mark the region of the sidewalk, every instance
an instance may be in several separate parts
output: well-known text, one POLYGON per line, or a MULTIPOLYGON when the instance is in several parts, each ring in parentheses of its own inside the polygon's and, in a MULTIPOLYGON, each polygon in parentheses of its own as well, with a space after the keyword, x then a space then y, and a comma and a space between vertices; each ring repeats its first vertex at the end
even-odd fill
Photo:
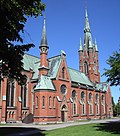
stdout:
MULTIPOLYGON (((52 130, 55 129, 67 127, 71 126, 80 125, 86 124, 97 123, 105 123, 112 122, 116 122, 120 121, 120 118, 113 118, 115 119, 110 119, 98 120, 94 120, 83 122, 82 121, 76 122, 68 122, 56 124, 50 124, 40 125, 30 124, 18 123, 14 124, 10 124, 6 125, 8 124, 2 126, 1 124, 0 129, 0 130, 4 129, 3 128, 7 130, 7 129, 11 128, 15 130, 15 129, 17 130, 18 127, 18 129, 22 129, 24 130, 17 131, 16 130, 17 133, 14 132, 14 134, 12 133, 9 134, 8 132, 7 136, 18 136, 22 135, 20 136, 25 136, 34 134, 39 133, 42 131, 52 130)), ((1 131, 0 132, 1 135, 1 131)))

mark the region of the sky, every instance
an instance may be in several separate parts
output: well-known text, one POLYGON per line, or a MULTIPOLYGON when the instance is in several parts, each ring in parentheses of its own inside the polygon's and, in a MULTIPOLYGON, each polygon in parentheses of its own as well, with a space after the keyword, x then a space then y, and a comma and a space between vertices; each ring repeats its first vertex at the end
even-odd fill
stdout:
MULTIPOLYGON (((64 50, 66 54, 66 58, 68 67, 69 67, 79 70, 79 56, 78 58, 79 43, 80 37, 82 38, 82 42, 83 44, 84 36, 85 14, 85 9, 87 8, 89 20, 92 36, 93 42, 95 38, 96 39, 98 47, 99 53, 99 64, 101 76, 104 72, 104 68, 109 68, 109 67, 106 63, 106 61, 109 57, 111 55, 120 48, 120 0, 65 0, 42 0, 42 2, 46 4, 46 21, 47 37, 49 48, 48 58, 51 57, 55 56, 60 54, 61 50, 64 50)), ((35 44, 35 47, 31 49, 28 53, 39 57, 40 55, 39 47, 41 39, 42 34, 43 22, 43 16, 39 16, 38 18, 29 18, 26 24, 25 28, 25 32, 22 36, 24 40, 24 43, 31 43, 31 42, 35 44)), ((120 86, 116 87, 111 87, 112 95, 114 98, 115 103, 117 102, 119 97, 120 97, 120 86)), ((101 82, 105 82, 107 78, 104 76, 101 77, 101 82)))

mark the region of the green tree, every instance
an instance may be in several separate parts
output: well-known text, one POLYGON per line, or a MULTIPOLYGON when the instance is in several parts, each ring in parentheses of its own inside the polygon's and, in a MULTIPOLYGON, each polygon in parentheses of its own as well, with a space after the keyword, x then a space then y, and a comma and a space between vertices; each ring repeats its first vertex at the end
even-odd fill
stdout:
POLYGON ((107 81, 110 82, 111 87, 112 86, 116 86, 120 85, 120 52, 119 54, 120 50, 120 48, 118 52, 117 51, 113 53, 113 55, 109 57, 108 61, 107 59, 107 64, 111 67, 108 69, 104 69, 105 71, 106 72, 102 75, 105 75, 107 77, 107 81))
POLYGON ((25 78, 25 76, 23 76, 21 72, 23 69, 23 65, 22 61, 24 53, 34 46, 32 43, 28 44, 23 44, 23 40, 20 34, 20 33, 24 33, 24 27, 26 22, 29 17, 36 17, 40 15, 42 15, 42 11, 45 9, 45 5, 39 0, 0 0, 0 43, 0 72, 1 78, 7 77, 16 79, 18 82, 18 83, 22 84, 25 78), (15 44, 17 43, 20 43, 20 45, 15 44))
POLYGON ((116 107, 113 97, 112 98, 112 102, 113 112, 113 116, 117 116, 115 115, 117 114, 116 107))

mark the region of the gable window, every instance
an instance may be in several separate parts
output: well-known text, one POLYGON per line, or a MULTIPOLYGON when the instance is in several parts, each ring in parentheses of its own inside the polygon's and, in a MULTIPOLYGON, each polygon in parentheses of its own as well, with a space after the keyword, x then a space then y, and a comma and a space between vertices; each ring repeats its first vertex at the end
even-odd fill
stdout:
POLYGON ((65 67, 63 67, 62 70, 62 78, 65 78, 65 67))
POLYGON ((45 96, 43 96, 42 99, 42 107, 45 108, 45 96))
POLYGON ((85 60, 84 65, 84 72, 87 76, 88 72, 88 64, 85 60))
POLYGON ((27 107, 27 84, 23 85, 21 87, 21 93, 22 103, 22 107, 27 107))
POLYGON ((14 80, 10 79, 8 79, 7 84, 7 106, 13 107, 14 105, 14 101, 15 95, 14 97, 15 93, 15 84, 14 80))

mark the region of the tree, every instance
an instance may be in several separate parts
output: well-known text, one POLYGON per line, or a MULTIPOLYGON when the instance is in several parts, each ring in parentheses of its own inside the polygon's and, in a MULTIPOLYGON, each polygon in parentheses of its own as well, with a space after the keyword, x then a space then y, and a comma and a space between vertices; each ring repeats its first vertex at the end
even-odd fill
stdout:
POLYGON ((120 52, 119 54, 120 50, 120 48, 118 52, 117 51, 113 53, 113 56, 110 56, 108 60, 107 59, 107 63, 110 67, 110 69, 104 69, 105 71, 106 72, 102 75, 105 75, 107 77, 107 81, 111 83, 110 84, 111 86, 115 86, 120 85, 120 52))
POLYGON ((1 23, 0 28, 0 72, 1 78, 6 78, 4 77, 12 78, 17 80, 19 84, 22 84, 25 79, 25 77, 26 76, 22 75, 23 67, 23 61, 22 63, 24 53, 34 46, 32 43, 28 44, 23 44, 23 40, 20 34, 20 33, 24 33, 24 27, 28 17, 36 17, 40 15, 42 15, 42 11, 45 9, 45 5, 41 2, 41 0, 0 0, 0 18, 1 16, 0 23, 1 23), (20 43, 22 45, 17 45, 16 43, 20 43))

